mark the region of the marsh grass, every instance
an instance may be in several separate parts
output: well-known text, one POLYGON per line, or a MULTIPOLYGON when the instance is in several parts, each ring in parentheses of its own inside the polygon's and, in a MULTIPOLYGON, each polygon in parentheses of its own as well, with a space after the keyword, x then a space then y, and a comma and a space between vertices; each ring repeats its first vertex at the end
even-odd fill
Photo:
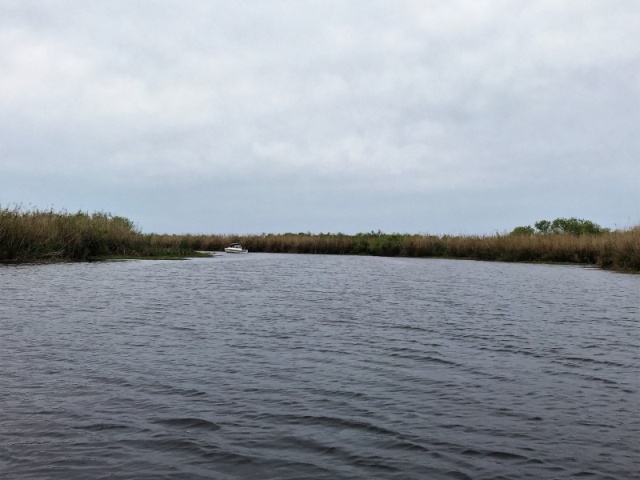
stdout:
POLYGON ((173 235, 141 234, 129 219, 105 213, 75 213, 33 210, 15 208, 0 208, 0 262, 52 261, 81 261, 110 258, 179 258, 197 256, 197 251, 220 251, 233 242, 239 241, 252 252, 367 255, 417 257, 458 258, 495 261, 565 263, 583 264, 621 271, 640 272, 640 226, 597 234, 540 233, 525 235, 464 236, 368 233, 361 233, 356 235, 295 233, 251 235, 173 235))
POLYGON ((640 226, 629 229, 590 235, 555 234, 474 236, 440 236, 430 235, 367 233, 354 235, 294 233, 244 236, 232 235, 188 235, 184 236, 162 235, 154 236, 154 242, 167 245, 178 245, 184 248, 218 251, 233 242, 239 241, 252 252, 339 254, 389 256, 453 258, 516 262, 562 263, 591 265, 621 271, 640 272, 640 226))
POLYGON ((106 258, 156 258, 179 257, 191 254, 191 250, 183 250, 169 246, 153 244, 149 236, 141 234, 128 219, 106 213, 96 213, 90 214, 83 212, 72 213, 61 211, 24 210, 20 207, 0 208, 0 261, 9 262, 83 261, 106 258))

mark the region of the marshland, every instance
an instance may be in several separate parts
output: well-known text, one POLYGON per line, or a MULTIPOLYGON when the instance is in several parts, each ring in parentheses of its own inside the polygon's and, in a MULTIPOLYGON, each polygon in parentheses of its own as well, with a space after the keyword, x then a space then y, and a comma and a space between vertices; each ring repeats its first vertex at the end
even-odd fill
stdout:
POLYGON ((487 237, 383 234, 183 235, 143 234, 126 218, 100 213, 4 210, 0 216, 0 252, 4 261, 29 265, 0 265, 1 380, 7 401, 0 413, 0 477, 20 479, 149 478, 393 479, 402 478, 554 478, 629 479, 636 472, 640 419, 637 414, 638 344, 638 277, 570 265, 548 265, 542 262, 580 263, 637 272, 638 230, 562 233, 574 225, 586 228, 591 224, 566 218, 487 237), (191 257, 199 250, 217 251, 238 239, 253 253, 169 262, 154 259, 191 257), (148 258, 143 262, 99 262, 104 258, 148 258), (446 258, 511 261, 480 262, 446 258))
POLYGON ((611 231, 586 220, 560 218, 553 221, 542 220, 531 226, 515 227, 512 232, 492 235, 467 235, 463 236, 372 232, 351 235, 339 233, 294 233, 243 235, 223 234, 176 235, 143 233, 128 218, 101 212, 94 213, 14 208, 0 208, 0 262, 13 262, 86 261, 113 258, 183 258, 197 255, 202 251, 219 251, 232 242, 240 242, 253 252, 358 255, 466 259, 513 262, 573 263, 627 272, 640 272, 640 226, 611 231))
POLYGON ((70 213, 65 211, 41 210, 25 210, 19 207, 0 209, 0 262, 17 262, 85 261, 97 259, 114 258, 171 258, 189 256, 194 254, 193 250, 176 242, 164 245, 156 242, 153 236, 142 234, 129 219, 107 213, 98 212, 90 214, 85 212, 70 213))

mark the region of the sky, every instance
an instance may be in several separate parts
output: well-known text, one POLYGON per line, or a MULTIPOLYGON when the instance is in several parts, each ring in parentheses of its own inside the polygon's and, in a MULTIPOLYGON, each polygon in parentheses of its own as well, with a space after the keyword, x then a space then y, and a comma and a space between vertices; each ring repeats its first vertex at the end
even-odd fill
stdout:
POLYGON ((213 0, 109 0, 1 0, 0 5, 0 207, 111 213, 131 219, 143 233, 242 234, 299 232, 471 234, 500 234, 545 218, 572 217, 587 219, 609 228, 626 228, 640 224, 640 3, 636 0, 213 0))

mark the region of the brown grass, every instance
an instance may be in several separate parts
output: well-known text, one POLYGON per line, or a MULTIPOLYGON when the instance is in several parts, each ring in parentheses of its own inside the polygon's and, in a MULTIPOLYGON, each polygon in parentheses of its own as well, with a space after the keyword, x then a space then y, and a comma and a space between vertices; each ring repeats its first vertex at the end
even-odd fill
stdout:
POLYGON ((619 271, 640 272, 640 226, 618 231, 583 235, 553 234, 475 236, 446 236, 404 234, 362 233, 358 235, 293 233, 261 235, 164 235, 140 233, 128 219, 104 213, 29 211, 16 207, 0 209, 0 261, 35 261, 84 260, 114 256, 143 257, 190 256, 197 250, 219 251, 233 242, 239 241, 252 252, 298 253, 457 258, 520 262, 552 262, 586 264, 619 271))
POLYGON ((239 241, 252 252, 369 255, 386 256, 462 258, 469 259, 520 262, 574 263, 631 272, 640 272, 640 226, 625 230, 609 232, 597 235, 544 234, 528 235, 463 236, 445 236, 371 233, 354 235, 336 234, 313 234, 228 235, 153 235, 153 242, 164 245, 171 245, 200 250, 219 251, 232 242, 239 241))
POLYGON ((82 212, 74 213, 36 210, 26 211, 17 206, 13 208, 0 208, 0 261, 7 262, 50 261, 80 261, 113 256, 144 257, 181 256, 189 252, 169 248, 159 245, 152 245, 149 238, 135 229, 132 222, 125 218, 105 213, 96 213, 90 214, 82 212))

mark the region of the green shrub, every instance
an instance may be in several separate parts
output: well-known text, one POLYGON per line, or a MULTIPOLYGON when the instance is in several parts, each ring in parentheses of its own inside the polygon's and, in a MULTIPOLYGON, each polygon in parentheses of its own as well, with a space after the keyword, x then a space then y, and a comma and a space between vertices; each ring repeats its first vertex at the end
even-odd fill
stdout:
POLYGON ((512 235, 532 235, 536 232, 535 231, 531 226, 518 226, 509 234, 512 235))

